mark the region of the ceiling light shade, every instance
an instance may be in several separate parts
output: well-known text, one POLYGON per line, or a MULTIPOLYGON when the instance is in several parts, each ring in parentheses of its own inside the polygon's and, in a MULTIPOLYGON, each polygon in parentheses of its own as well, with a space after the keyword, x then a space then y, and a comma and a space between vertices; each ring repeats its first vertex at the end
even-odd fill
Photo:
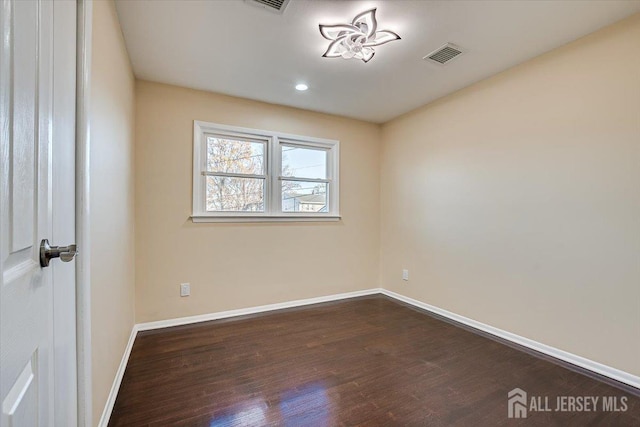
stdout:
POLYGON ((322 25, 319 26, 321 35, 325 38, 332 41, 323 56, 328 58, 341 57, 345 59, 362 59, 365 63, 371 60, 375 53, 374 47, 396 40, 401 40, 400 35, 388 30, 377 30, 376 8, 361 13, 356 16, 350 24, 322 25))
POLYGON ((299 91, 305 91, 309 88, 308 87, 306 84, 302 83, 295 85, 295 89, 299 91))

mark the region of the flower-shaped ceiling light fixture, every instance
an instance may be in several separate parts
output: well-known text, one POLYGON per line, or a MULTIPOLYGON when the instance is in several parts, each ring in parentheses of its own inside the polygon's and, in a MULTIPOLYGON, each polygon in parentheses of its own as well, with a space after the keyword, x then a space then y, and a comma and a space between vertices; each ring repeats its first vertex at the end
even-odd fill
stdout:
POLYGON ((373 47, 381 45, 388 42, 401 39, 399 35, 389 30, 383 30, 377 31, 376 9, 375 8, 359 14, 354 18, 351 24, 320 25, 320 33, 327 39, 332 41, 323 56, 331 58, 340 57, 347 59, 355 58, 363 60, 365 63, 372 59, 375 53, 373 47))

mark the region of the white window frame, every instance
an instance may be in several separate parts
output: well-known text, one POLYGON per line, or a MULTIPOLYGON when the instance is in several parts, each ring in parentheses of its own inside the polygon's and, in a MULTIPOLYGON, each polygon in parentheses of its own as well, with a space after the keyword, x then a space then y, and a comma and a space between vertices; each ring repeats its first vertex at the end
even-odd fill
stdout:
POLYGON ((339 202, 339 141, 291 134, 224 125, 195 120, 194 125, 193 154, 193 179, 192 212, 191 218, 193 222, 266 222, 289 221, 336 221, 340 219, 339 202), (265 175, 255 177, 265 180, 264 212, 207 212, 206 207, 206 158, 207 138, 210 134, 240 139, 245 138, 252 141, 265 141, 265 175), (327 154, 327 179, 291 178, 296 181, 328 183, 327 199, 329 206, 328 212, 282 212, 281 207, 282 180, 289 180, 290 177, 281 177, 281 150, 283 146, 294 146, 325 150, 327 154))

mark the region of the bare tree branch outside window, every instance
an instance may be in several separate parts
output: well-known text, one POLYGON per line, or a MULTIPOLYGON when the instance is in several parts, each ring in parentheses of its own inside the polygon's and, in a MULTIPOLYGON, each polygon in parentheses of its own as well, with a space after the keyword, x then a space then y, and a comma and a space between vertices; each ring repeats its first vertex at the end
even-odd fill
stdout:
MULTIPOLYGON (((206 182, 206 203, 208 211, 264 211, 264 179, 243 177, 215 176, 208 176, 206 182)), ((207 145, 207 171, 243 175, 264 175, 264 143, 243 141, 209 137, 207 145)))

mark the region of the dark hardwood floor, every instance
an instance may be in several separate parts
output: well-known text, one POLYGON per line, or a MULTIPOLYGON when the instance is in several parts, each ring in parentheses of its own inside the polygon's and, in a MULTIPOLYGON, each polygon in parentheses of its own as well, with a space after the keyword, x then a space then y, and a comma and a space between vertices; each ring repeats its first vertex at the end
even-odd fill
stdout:
POLYGON ((438 319, 382 296, 372 296, 252 316, 139 333, 135 343, 109 425, 116 426, 484 426, 509 425, 574 426, 640 426, 640 397, 438 319), (551 412, 529 412, 527 419, 508 419, 507 393, 517 386, 530 396, 547 396, 551 412), (598 396, 600 401, 595 412, 554 412, 557 396, 598 396), (620 410, 625 397, 627 411, 602 412, 602 399, 615 396, 620 410))

